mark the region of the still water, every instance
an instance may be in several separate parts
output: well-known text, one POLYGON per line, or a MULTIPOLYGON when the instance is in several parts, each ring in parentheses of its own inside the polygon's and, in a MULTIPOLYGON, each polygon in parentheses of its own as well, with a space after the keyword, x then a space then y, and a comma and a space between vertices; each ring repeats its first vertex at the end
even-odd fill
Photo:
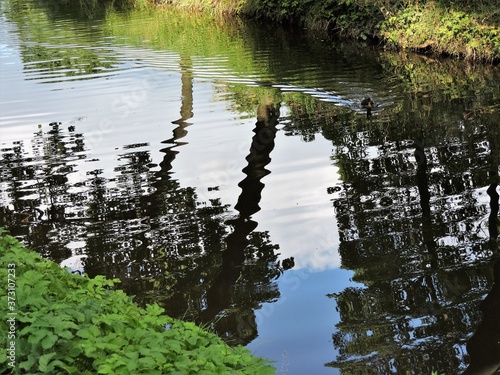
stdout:
POLYGON ((1 4, 0 53, 0 223, 33 249, 58 262, 75 255, 87 254, 86 273, 121 278, 121 286, 141 304, 157 301, 170 315, 204 324, 232 344, 241 344, 274 361, 278 374, 423 374, 494 373, 500 364, 500 266, 498 254, 498 178, 500 161, 499 68, 375 51, 368 47, 307 36, 304 30, 284 30, 273 25, 221 20, 156 11, 95 10, 33 1, 2 0, 1 4), (359 105, 365 95, 376 103, 371 119, 359 105))

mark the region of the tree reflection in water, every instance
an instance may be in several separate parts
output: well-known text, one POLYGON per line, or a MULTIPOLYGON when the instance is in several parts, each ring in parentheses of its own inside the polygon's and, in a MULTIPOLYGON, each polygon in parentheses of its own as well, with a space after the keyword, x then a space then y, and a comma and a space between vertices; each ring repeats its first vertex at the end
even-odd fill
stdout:
MULTIPOLYGON (((469 375, 483 375, 494 374, 496 370, 500 369, 500 264, 500 260, 496 260, 493 265, 493 286, 488 294, 481 304, 480 308, 483 315, 482 320, 476 331, 467 344, 467 350, 470 356, 470 364, 464 374, 469 375)), ((492 150, 491 155, 491 176, 492 182, 488 188, 487 193, 490 199, 490 211, 488 219, 488 228, 492 253, 498 253, 498 217, 499 209, 498 178, 496 169, 499 167, 498 159, 494 157, 499 156, 497 151, 495 142, 490 142, 492 150)))
MULTIPOLYGON (((200 203, 194 187, 182 187, 171 175, 172 166, 193 117, 193 68, 190 56, 181 54, 179 65, 181 69, 181 99, 180 118, 174 121, 173 137, 165 141, 164 156, 159 165, 153 164, 147 144, 124 145, 112 175, 100 169, 92 169, 93 160, 88 159, 84 135, 78 132, 78 124, 72 124, 66 129, 59 123, 53 123, 45 133, 42 126, 34 136, 32 147, 34 156, 30 156, 24 141, 19 141, 11 148, 2 149, 0 162, 2 190, 9 196, 0 209, 0 223, 31 247, 58 262, 75 254, 70 249, 87 254, 86 271, 91 277, 99 274, 119 278, 123 289, 135 296, 139 303, 159 302, 173 316, 209 325, 231 343, 247 343, 257 335, 254 312, 262 303, 277 300, 279 293, 275 280, 284 269, 277 259, 278 245, 272 244, 268 233, 255 231, 257 223, 250 217, 260 209, 259 203, 264 185, 260 180, 270 172, 266 169, 274 146, 279 110, 270 101, 259 106, 257 120, 244 174, 245 178, 239 185, 242 191, 235 208, 239 216, 228 221, 230 204, 223 204, 219 198, 200 203)), ((290 259, 286 261, 287 269, 294 264, 290 259)))
POLYGON ((251 220, 251 216, 260 210, 259 204, 264 185, 260 180, 270 172, 265 168, 271 160, 269 155, 273 149, 279 112, 272 104, 262 104, 258 110, 258 117, 253 136, 249 154, 246 158, 248 164, 243 170, 246 176, 239 184, 242 190, 235 208, 240 213, 238 217, 227 222, 233 227, 233 231, 225 239, 225 248, 222 253, 222 263, 214 282, 207 291, 205 299, 206 307, 200 317, 201 322, 213 322, 218 315, 222 318, 230 319, 216 320, 213 326, 222 328, 226 336, 232 332, 239 332, 236 336, 238 343, 248 343, 257 336, 257 328, 253 309, 258 308, 258 301, 272 301, 279 297, 278 288, 269 281, 276 277, 277 254, 274 252, 279 248, 270 244, 267 237, 250 236, 258 225, 255 221, 251 220), (247 265, 243 267, 246 259, 247 265), (242 268, 246 269, 243 274, 242 268))
MULTIPOLYGON (((16 236, 54 260, 59 261, 72 255, 68 248, 73 243, 84 243, 84 251, 87 255, 86 271, 92 276, 98 274, 121 278, 122 287, 142 304, 157 301, 172 315, 210 325, 218 333, 232 343, 246 344, 257 335, 254 311, 263 303, 275 300, 280 296, 274 281, 284 269, 277 259, 278 246, 271 243, 267 232, 256 232, 257 223, 250 217, 260 209, 259 203, 264 185, 260 180, 270 172, 266 169, 273 149, 279 110, 269 103, 260 106, 249 155, 243 172, 246 176, 239 186, 243 189, 236 205, 239 216, 228 221, 229 207, 216 199, 207 204, 198 202, 195 188, 181 188, 170 172, 178 144, 177 135, 186 133, 174 130, 174 137, 167 141, 159 171, 152 171, 153 165, 148 151, 134 150, 145 145, 128 145, 118 159, 115 178, 105 178, 102 170, 89 170, 86 180, 70 183, 78 172, 72 162, 85 157, 84 135, 62 129, 61 124, 52 124, 49 133, 37 132, 34 142, 40 151, 36 160, 44 169, 33 167, 33 158, 24 157, 21 146, 4 151, 2 160, 2 183, 12 198, 12 209, 2 206, 1 221, 16 236), (27 179, 37 182, 29 189, 18 189, 27 179)), ((184 128, 187 118, 182 117, 176 124, 184 128)), ((187 94, 185 100, 192 100, 187 94)))
MULTIPOLYGON (((341 237, 340 251, 343 267, 354 270, 355 280, 364 284, 365 288, 351 287, 330 296, 336 299, 341 320, 333 334, 333 342, 339 353, 336 360, 326 365, 340 368, 343 373, 399 373, 426 374, 435 370, 448 374, 463 372, 470 358, 472 363, 468 371, 472 374, 491 374, 498 366, 500 333, 498 327, 498 264, 494 263, 498 256, 497 244, 488 240, 485 229, 485 205, 480 199, 491 179, 498 179, 498 155, 495 146, 498 135, 497 124, 483 117, 486 126, 473 124, 455 134, 436 135, 438 129, 418 128, 401 131, 396 120, 380 134, 377 128, 359 132, 353 127, 330 129, 324 133, 337 145, 336 159, 343 177, 343 192, 334 202, 341 237), (480 301, 495 281, 494 285, 480 309, 480 301), (482 321, 475 335, 468 342, 467 332, 473 332, 482 321), (480 367, 490 365, 486 372, 477 372, 480 367), (445 139, 437 144, 434 139, 445 139)), ((495 237, 497 211, 493 207, 490 216, 490 236, 495 237)), ((496 194, 496 184, 488 189, 489 196, 496 194)))

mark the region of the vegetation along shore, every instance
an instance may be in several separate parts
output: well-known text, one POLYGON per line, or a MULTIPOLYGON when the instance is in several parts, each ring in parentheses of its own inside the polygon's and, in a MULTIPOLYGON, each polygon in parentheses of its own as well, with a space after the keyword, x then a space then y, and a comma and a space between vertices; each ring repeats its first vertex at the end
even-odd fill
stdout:
POLYGON ((0 368, 9 370, 9 374, 159 374, 274 374, 276 369, 266 360, 252 355, 250 351, 241 346, 230 347, 215 335, 191 323, 170 318, 164 314, 164 310, 157 305, 149 305, 144 309, 136 305, 130 297, 114 287, 118 280, 108 280, 101 276, 93 278, 71 274, 53 262, 24 247, 20 242, 0 228, 0 277, 8 283, 8 288, 0 289, 0 311, 5 318, 0 324, 1 333, 7 333, 0 354, 0 368))
POLYGON ((166 7, 175 7, 192 11, 209 11, 214 13, 246 17, 280 23, 294 23, 310 29, 381 44, 387 48, 463 58, 471 61, 496 62, 500 61, 500 10, 496 0, 440 0, 436 1, 428 0, 292 0, 152 0, 158 5, 166 7))

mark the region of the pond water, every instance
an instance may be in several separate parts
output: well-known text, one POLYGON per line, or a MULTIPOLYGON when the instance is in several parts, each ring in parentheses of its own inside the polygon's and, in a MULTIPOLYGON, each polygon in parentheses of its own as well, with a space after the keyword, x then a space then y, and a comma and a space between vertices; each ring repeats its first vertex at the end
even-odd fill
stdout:
POLYGON ((80 253, 87 255, 86 273, 121 278, 121 287, 141 304, 158 302, 170 315, 203 324, 233 344, 244 344, 256 354, 272 359, 279 374, 423 374, 494 373, 500 365, 500 266, 498 254, 498 178, 500 161, 499 68, 377 51, 369 47, 309 36, 305 30, 285 30, 274 25, 222 20, 166 12, 79 8, 56 1, 49 8, 44 2, 4 0, 1 5, 0 52, 0 224, 31 248, 58 262, 80 253), (359 104, 366 95, 375 102, 371 118, 359 104))

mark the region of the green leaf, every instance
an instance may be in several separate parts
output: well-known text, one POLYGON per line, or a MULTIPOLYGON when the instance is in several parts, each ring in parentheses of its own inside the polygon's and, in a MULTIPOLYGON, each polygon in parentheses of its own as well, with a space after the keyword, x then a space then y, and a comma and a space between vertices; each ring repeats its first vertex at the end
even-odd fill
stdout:
POLYGON ((73 339, 74 336, 72 332, 68 330, 66 331, 62 331, 58 332, 58 336, 65 339, 69 340, 73 339))
POLYGON ((52 348, 57 341, 58 340, 58 336, 54 334, 48 334, 41 342, 41 344, 42 348, 46 350, 52 348))
POLYGON ((82 352, 82 346, 81 348, 80 344, 76 344, 71 347, 71 348, 67 353, 69 357, 75 358, 79 356, 82 352))
POLYGON ((37 359, 34 355, 30 354, 25 361, 24 361, 19 364, 19 368, 27 371, 31 369, 35 363, 37 359))
POLYGON ((177 353, 181 353, 182 351, 182 349, 179 341, 175 340, 167 340, 165 343, 169 349, 170 349, 177 353))
POLYGON ((39 370, 43 372, 47 373, 48 369, 48 365, 50 361, 50 359, 54 357, 57 354, 55 353, 49 353, 41 356, 39 360, 39 370))
POLYGON ((198 340, 198 337, 197 337, 193 335, 192 336, 188 336, 187 338, 187 342, 193 346, 195 346, 198 340))
POLYGON ((82 345, 82 348, 84 352, 85 356, 92 358, 93 358, 95 357, 94 353, 96 353, 96 349, 93 343, 87 343, 84 345, 82 345))
POLYGON ((139 361, 140 365, 146 368, 153 368, 157 366, 156 361, 149 357, 142 357, 144 358, 140 358, 139 361))
POLYGON ((100 333, 98 328, 92 325, 93 326, 87 326, 89 327, 79 330, 76 334, 76 335, 82 338, 90 339, 92 338, 96 338, 99 334, 100 333))
POLYGON ((34 330, 33 334, 28 337, 28 343, 32 344, 37 346, 39 342, 41 342, 43 339, 45 337, 50 334, 51 334, 51 331, 47 329, 39 329, 35 331, 34 330))
POLYGON ((150 315, 155 316, 159 316, 164 313, 165 310, 162 308, 157 304, 152 304, 154 305, 147 304, 146 307, 146 312, 150 315))
POLYGON ((124 355, 130 359, 134 361, 137 361, 139 357, 139 353, 136 351, 131 351, 129 352, 125 352, 124 355))

